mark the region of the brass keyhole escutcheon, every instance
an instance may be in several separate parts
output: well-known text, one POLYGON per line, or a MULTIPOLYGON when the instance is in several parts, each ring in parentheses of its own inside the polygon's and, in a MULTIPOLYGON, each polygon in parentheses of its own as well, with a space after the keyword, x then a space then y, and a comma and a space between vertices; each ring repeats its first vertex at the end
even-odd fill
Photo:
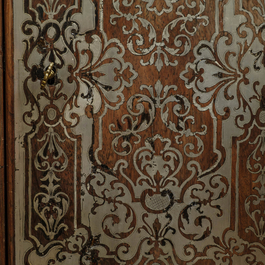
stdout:
POLYGON ((44 73, 44 77, 41 83, 41 88, 43 89, 47 83, 48 80, 53 78, 55 74, 55 72, 53 70, 54 63, 53 62, 51 63, 50 64, 48 68, 44 73))

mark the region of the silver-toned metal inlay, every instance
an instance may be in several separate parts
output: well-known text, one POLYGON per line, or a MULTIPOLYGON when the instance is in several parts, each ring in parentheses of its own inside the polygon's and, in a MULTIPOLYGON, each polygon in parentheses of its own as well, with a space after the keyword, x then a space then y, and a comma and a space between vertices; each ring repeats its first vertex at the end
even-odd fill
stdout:
POLYGON ((56 33, 56 29, 54 27, 50 27, 47 31, 47 34, 49 38, 53 39, 55 37, 56 33))
POLYGON ((265 123, 265 111, 261 111, 259 115, 259 119, 261 123, 265 123))
POLYGON ((152 210, 160 211, 161 210, 165 209, 169 206, 170 202, 170 200, 169 196, 163 196, 160 194, 155 194, 152 196, 150 196, 147 194, 145 202, 147 207, 152 210))
POLYGON ((56 110, 52 108, 49 108, 47 112, 47 117, 48 115, 49 120, 53 121, 56 117, 56 110))

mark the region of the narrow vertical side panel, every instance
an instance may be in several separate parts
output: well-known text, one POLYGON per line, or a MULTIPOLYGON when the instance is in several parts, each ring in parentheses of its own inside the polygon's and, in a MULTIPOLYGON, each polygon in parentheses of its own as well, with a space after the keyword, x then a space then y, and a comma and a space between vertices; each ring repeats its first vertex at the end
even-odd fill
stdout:
MULTIPOLYGON (((6 212, 5 205, 5 155, 4 153, 5 149, 4 144, 5 146, 4 135, 4 100, 3 77, 3 22, 1 18, 0 20, 0 74, 0 197, 0 213, 1 211, 0 218, 0 262, 1 264, 5 264, 6 260, 5 249, 5 210, 6 212)), ((0 16, 2 19, 2 1, 0 0, 0 16)))
POLYGON ((7 237, 6 244, 8 256, 6 258, 8 265, 15 265, 14 260, 15 256, 14 249, 15 236, 14 221, 14 174, 15 170, 14 161, 14 118, 14 80, 13 53, 14 49, 13 36, 13 1, 4 1, 4 18, 5 24, 4 23, 5 34, 5 59, 5 100, 6 112, 5 117, 7 122, 5 126, 6 140, 6 187, 7 194, 6 195, 7 200, 6 204, 7 210, 7 227, 6 229, 7 233, 7 237))

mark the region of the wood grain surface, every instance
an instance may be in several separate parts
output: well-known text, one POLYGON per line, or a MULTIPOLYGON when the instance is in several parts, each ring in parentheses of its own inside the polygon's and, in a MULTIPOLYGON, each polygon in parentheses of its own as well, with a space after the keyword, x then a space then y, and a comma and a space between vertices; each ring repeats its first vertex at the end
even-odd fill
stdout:
MULTIPOLYGON (((0 19, 0 73, 0 264, 5 264, 6 259, 5 246, 5 236, 6 238, 5 228, 6 222, 5 217, 6 217, 5 213, 6 209, 5 204, 5 139, 4 112, 4 93, 3 70, 3 21, 4 20, 0 19)), ((0 1, 0 18, 4 17, 3 16, 2 7, 2 1, 0 1)))
POLYGON ((6 238, 6 253, 8 254, 6 258, 6 262, 11 265, 15 264, 15 229, 14 220, 15 216, 14 211, 14 183, 15 161, 15 153, 14 144, 15 140, 14 135, 14 71, 14 62, 13 55, 14 51, 13 30, 13 1, 4 1, 4 17, 5 39, 5 55, 4 53, 5 67, 5 116, 6 120, 5 129, 5 133, 6 137, 5 141, 6 153, 5 151, 6 171, 6 197, 5 206, 7 210, 7 216, 6 229, 7 233, 6 238))
POLYGON ((6 68, 6 106, 7 164, 8 260, 11 265, 60 264, 121 264, 162 265, 265 264, 265 88, 264 83, 265 61, 265 0, 227 0, 116 0, 26 1, 18 0, 13 5, 7 1, 5 8, 6 68))

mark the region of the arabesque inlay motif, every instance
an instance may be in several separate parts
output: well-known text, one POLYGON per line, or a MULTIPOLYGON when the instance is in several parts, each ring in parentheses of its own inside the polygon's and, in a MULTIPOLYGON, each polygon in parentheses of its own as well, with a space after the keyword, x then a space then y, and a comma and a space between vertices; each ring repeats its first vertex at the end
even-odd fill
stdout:
MULTIPOLYGON (((164 66, 177 66, 178 62, 177 57, 187 55, 191 48, 191 41, 190 37, 194 35, 197 31, 197 27, 193 26, 186 25, 195 21, 205 27, 209 24, 208 16, 204 15, 205 7, 205 0, 197 1, 192 1, 186 0, 184 5, 179 5, 176 10, 175 15, 178 17, 169 22, 164 28, 161 33, 157 30, 155 25, 150 21, 142 16, 143 12, 144 12, 140 4, 135 4, 136 11, 129 13, 134 2, 135 1, 122 1, 123 7, 129 8, 129 12, 125 13, 121 10, 122 6, 121 5, 120 0, 113 0, 113 5, 117 13, 110 16, 110 23, 115 26, 118 19, 124 18, 132 24, 129 26, 123 26, 122 30, 123 34, 128 35, 127 46, 129 50, 133 55, 146 57, 146 55, 151 54, 147 60, 141 59, 140 62, 142 66, 155 65, 159 73, 164 66), (183 9, 192 9, 196 7, 199 7, 195 14, 188 13, 187 15, 184 15, 183 9), (173 38, 173 45, 170 44, 170 39, 173 38), (174 32, 180 33, 174 37, 174 32), (145 34, 149 35, 147 40, 145 34)), ((177 1, 165 1, 166 8, 163 7, 161 11, 158 11, 153 1, 144 0, 147 2, 146 9, 151 12, 153 11, 159 16, 165 13, 173 12, 173 6, 177 1)))
POLYGON ((241 264, 262 265, 265 259, 265 89, 264 82, 265 56, 264 51, 265 39, 264 0, 226 0, 108 0, 18 0, 14 2, 15 50, 16 98, 22 98, 15 104, 16 130, 16 187, 15 192, 16 210, 16 264, 34 265, 39 264, 107 264, 178 265, 222 264, 236 265, 241 264), (47 69, 55 73, 42 82, 47 69))

